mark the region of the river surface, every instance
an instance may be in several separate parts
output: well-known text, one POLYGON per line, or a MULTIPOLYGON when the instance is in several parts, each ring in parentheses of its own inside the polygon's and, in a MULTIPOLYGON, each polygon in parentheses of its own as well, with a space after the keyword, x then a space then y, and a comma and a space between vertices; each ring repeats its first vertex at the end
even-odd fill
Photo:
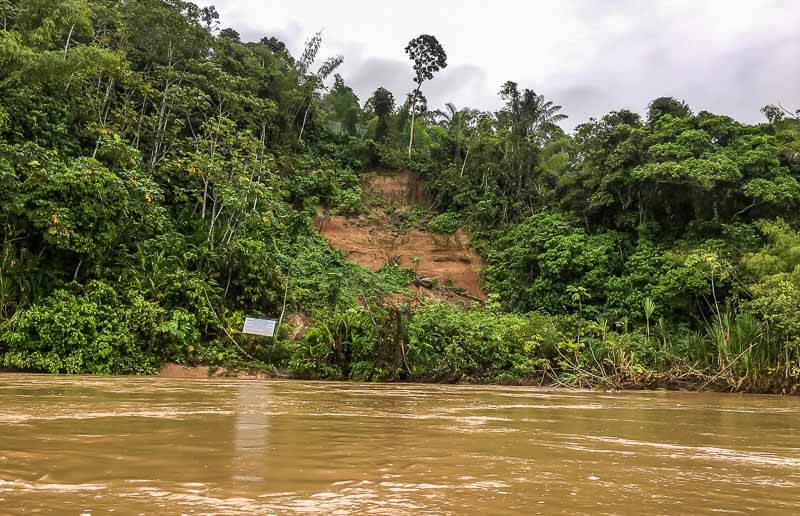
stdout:
POLYGON ((151 378, 0 375, 0 514, 294 514, 298 513, 449 514, 697 514, 710 513, 797 514, 800 509, 800 399, 787 397, 653 392, 611 393, 472 386, 384 385, 284 381, 174 380, 151 378))

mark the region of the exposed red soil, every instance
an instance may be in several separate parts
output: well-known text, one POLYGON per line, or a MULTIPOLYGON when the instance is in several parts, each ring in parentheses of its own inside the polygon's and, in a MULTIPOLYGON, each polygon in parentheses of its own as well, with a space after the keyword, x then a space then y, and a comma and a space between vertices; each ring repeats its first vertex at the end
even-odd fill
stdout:
MULTIPOLYGON (((485 300, 485 294, 479 286, 479 273, 483 265, 481 259, 470 246, 467 235, 461 230, 452 235, 441 235, 413 229, 403 232, 393 224, 391 218, 378 209, 371 212, 369 216, 350 217, 338 216, 323 216, 318 219, 318 230, 333 246, 341 250, 349 260, 375 271, 392 261, 404 268, 415 269, 414 258, 420 259, 416 269, 418 278, 434 279, 437 289, 416 288, 419 292, 427 291, 435 297, 453 297, 453 291, 463 290, 470 297, 485 300)), ((385 205, 405 207, 424 203, 422 184, 412 172, 404 171, 399 173, 374 175, 365 180, 364 188, 367 205, 377 199, 385 205)))
POLYGON ((209 366, 187 366, 175 363, 165 363, 162 367, 158 375, 159 377, 168 378, 177 378, 181 379, 192 378, 192 379, 205 378, 209 377, 209 366))
POLYGON ((363 185, 365 200, 369 203, 370 199, 376 198, 395 203, 400 206, 412 206, 416 204, 425 204, 424 185, 421 179, 412 172, 407 170, 397 171, 376 172, 367 176, 363 185))
POLYGON ((266 379, 273 378, 277 375, 253 369, 239 369, 229 370, 223 367, 212 369, 204 365, 196 365, 190 366, 174 363, 165 363, 159 372, 158 376, 163 378, 178 379, 201 379, 225 377, 225 378, 248 379, 266 379))

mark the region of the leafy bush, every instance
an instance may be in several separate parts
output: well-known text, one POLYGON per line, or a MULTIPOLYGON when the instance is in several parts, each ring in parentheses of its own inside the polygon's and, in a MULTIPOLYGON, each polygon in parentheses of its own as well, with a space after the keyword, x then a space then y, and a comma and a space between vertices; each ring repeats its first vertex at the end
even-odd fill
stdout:
POLYGON ((156 371, 165 355, 175 349, 155 349, 157 334, 172 331, 173 337, 182 340, 185 336, 185 327, 178 323, 171 327, 172 321, 157 305, 134 293, 122 297, 109 285, 96 281, 89 284, 84 292, 76 295, 66 290, 57 290, 42 303, 21 312, 11 331, 2 336, 7 348, 2 360, 4 367, 46 371, 50 372, 115 374, 126 373, 151 373, 156 371))
POLYGON ((374 359, 375 328, 370 315, 364 309, 352 308, 318 320, 294 346, 289 363, 295 372, 302 377, 344 379, 369 380, 375 372, 374 359))
POLYGON ((489 381, 502 377, 528 378, 556 346, 565 336, 558 327, 554 319, 535 313, 523 315, 494 313, 475 310, 467 311, 438 302, 422 305, 415 313, 409 327, 409 359, 414 377, 440 381, 476 380, 489 381))
POLYGON ((428 222, 428 229, 432 232, 442 234, 453 234, 461 226, 461 219, 458 213, 452 212, 446 212, 435 216, 428 222))

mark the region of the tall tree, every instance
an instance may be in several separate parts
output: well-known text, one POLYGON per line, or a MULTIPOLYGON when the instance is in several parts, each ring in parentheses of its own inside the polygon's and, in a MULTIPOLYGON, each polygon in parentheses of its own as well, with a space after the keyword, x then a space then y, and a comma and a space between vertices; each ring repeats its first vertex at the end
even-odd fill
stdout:
POLYGON ((411 102, 409 107, 411 114, 411 121, 409 133, 408 155, 410 159, 412 149, 414 132, 415 110, 416 104, 421 96, 421 87, 424 82, 433 78, 434 74, 447 66, 447 57, 444 49, 435 37, 431 35, 423 34, 411 40, 405 49, 413 63, 415 74, 414 80, 416 87, 411 95, 411 102))

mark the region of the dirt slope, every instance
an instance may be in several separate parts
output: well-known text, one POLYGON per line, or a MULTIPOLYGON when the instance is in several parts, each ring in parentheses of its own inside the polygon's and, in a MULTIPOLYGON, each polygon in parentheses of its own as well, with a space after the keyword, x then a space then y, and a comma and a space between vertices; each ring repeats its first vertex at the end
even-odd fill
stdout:
POLYGON ((485 300, 485 293, 479 288, 479 273, 483 265, 479 256, 470 248, 467 237, 461 230, 452 235, 441 235, 415 229, 404 230, 397 220, 397 216, 402 210, 425 202, 422 184, 412 172, 404 171, 392 173, 376 173, 368 176, 364 183, 364 194, 367 205, 372 207, 369 214, 356 217, 332 216, 321 216, 317 223, 321 234, 335 247, 343 251, 349 260, 373 270, 379 269, 389 262, 394 262, 405 268, 414 269, 414 257, 418 257, 417 277, 425 282, 429 279, 434 280, 434 288, 417 288, 423 295, 451 299, 461 297, 465 299, 474 298, 485 300), (466 296, 458 296, 460 290, 466 296))

